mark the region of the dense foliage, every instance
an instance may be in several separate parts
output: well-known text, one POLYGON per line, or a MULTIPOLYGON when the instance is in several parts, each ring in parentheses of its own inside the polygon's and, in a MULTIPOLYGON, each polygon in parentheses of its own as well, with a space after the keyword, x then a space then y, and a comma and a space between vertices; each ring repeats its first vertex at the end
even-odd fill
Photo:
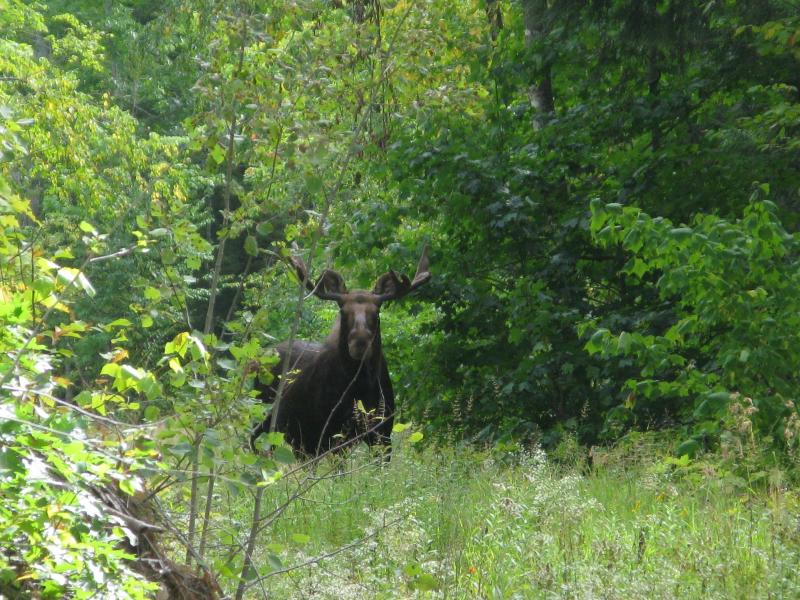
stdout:
MULTIPOLYGON (((709 214, 736 220, 748 205, 754 183, 764 183, 790 233, 796 225, 797 175, 792 136, 797 128, 794 37, 797 20, 782 3, 715 3, 704 8, 693 2, 639 3, 556 3, 550 7, 532 1, 527 11, 538 10, 539 36, 524 43, 522 11, 510 10, 494 47, 483 46, 469 64, 470 77, 487 90, 470 111, 423 109, 410 115, 392 153, 392 169, 405 192, 430 201, 400 203, 414 218, 434 223, 442 288, 436 300, 441 312, 425 363, 436 365, 412 402, 441 427, 455 418, 471 433, 526 435, 534 430, 575 429, 585 440, 612 439, 632 422, 642 426, 685 423, 686 412, 665 393, 647 403, 632 403, 625 383, 637 372, 642 352, 596 360, 584 347, 593 326, 618 332, 634 328, 646 335, 661 335, 678 321, 674 295, 659 293, 658 274, 671 264, 645 270, 641 262, 629 263, 639 246, 590 232, 589 201, 635 206, 681 225, 709 214), (544 79, 548 81, 555 109, 538 115, 527 98, 544 79)), ((714 352, 707 348, 695 360, 711 360, 714 352)), ((696 284, 701 287, 709 273, 700 270, 696 284)), ((652 235, 668 242, 663 226, 652 235)), ((736 390, 755 397, 758 393, 746 387, 736 390)), ((788 320, 776 326, 791 331, 788 320)), ((732 239, 722 242, 734 252, 732 239)))
MULTIPOLYGON (((240 598, 258 582, 253 556, 257 538, 287 507, 261 517, 264 488, 296 470, 279 434, 270 436, 271 457, 242 453, 248 427, 265 414, 251 383, 277 361, 270 349, 281 338, 322 336, 336 310, 304 299, 285 264, 289 253, 302 254, 314 274, 333 264, 364 287, 388 267, 409 273, 423 245, 430 245, 432 281, 413 301, 383 310, 384 343, 397 389, 401 432, 411 420, 432 440, 512 448, 519 444, 612 443, 638 430, 669 429, 678 456, 720 451, 726 471, 739 477, 759 453, 792 472, 800 455, 800 417, 797 404, 798 352, 800 151, 800 22, 794 1, 568 0, 394 0, 185 0, 108 2, 0 0, 0 498, 0 594, 144 597, 152 588, 129 554, 140 533, 125 516, 106 509, 109 496, 151 503, 171 528, 165 546, 240 598), (252 501, 253 518, 235 531, 210 532, 222 496, 252 501)), ((266 559, 275 572, 283 568, 276 549, 266 559)), ((311 477, 298 483, 297 497, 317 483, 311 477)))

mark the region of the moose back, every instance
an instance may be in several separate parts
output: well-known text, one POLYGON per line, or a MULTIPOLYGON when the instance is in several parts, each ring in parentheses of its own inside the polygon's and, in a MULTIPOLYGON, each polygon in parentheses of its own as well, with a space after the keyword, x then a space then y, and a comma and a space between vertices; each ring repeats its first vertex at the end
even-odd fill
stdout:
POLYGON ((391 449, 391 437, 395 408, 394 394, 382 348, 380 326, 380 310, 384 302, 400 299, 429 280, 427 246, 423 251, 413 280, 390 270, 378 278, 372 291, 348 291, 341 274, 326 269, 315 283, 311 283, 306 266, 301 259, 293 257, 292 262, 299 278, 309 292, 321 299, 337 302, 339 314, 328 338, 322 343, 299 341, 277 345, 280 361, 272 370, 273 378, 269 385, 259 385, 262 400, 273 405, 271 415, 251 432, 250 445, 254 451, 256 439, 265 431, 283 432, 286 440, 295 450, 311 456, 345 447, 363 439, 370 445, 379 444, 391 449))

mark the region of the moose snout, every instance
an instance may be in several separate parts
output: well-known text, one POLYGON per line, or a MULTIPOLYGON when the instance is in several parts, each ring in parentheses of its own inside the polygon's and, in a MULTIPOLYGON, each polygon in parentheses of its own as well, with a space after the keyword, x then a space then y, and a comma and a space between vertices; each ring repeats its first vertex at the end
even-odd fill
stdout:
POLYGON ((359 334, 361 335, 350 336, 348 343, 348 351, 351 357, 355 360, 361 360, 369 357, 372 345, 372 335, 367 335, 359 334))

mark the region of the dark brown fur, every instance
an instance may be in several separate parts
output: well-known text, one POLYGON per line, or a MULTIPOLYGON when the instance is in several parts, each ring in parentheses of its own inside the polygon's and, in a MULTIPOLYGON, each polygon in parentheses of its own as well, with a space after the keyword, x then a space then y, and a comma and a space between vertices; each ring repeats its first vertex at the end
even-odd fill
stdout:
MULTIPOLYGON (((429 279, 427 249, 423 253, 414 281, 390 271, 379 278, 372 292, 360 291, 348 292, 340 275, 326 269, 315 285, 310 282, 305 265, 298 259, 293 260, 298 275, 310 291, 322 299, 337 301, 340 312, 330 335, 323 344, 301 341, 280 344, 276 349, 281 359, 273 369, 273 382, 267 386, 259 386, 264 402, 275 404, 282 374, 286 369, 286 380, 275 418, 274 430, 284 433, 286 441, 297 451, 312 456, 364 439, 369 445, 380 444, 390 449, 395 407, 395 399, 381 342, 379 311, 383 302, 402 297, 429 279)), ((254 450, 257 437, 270 429, 271 417, 253 431, 249 443, 254 450)))

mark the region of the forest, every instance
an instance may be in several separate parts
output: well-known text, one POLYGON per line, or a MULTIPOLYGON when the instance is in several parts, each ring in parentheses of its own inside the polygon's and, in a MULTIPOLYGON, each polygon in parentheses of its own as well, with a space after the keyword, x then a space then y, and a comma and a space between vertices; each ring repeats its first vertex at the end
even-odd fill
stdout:
POLYGON ((800 41, 799 0, 0 0, 0 599, 256 599, 800 598, 800 41))

